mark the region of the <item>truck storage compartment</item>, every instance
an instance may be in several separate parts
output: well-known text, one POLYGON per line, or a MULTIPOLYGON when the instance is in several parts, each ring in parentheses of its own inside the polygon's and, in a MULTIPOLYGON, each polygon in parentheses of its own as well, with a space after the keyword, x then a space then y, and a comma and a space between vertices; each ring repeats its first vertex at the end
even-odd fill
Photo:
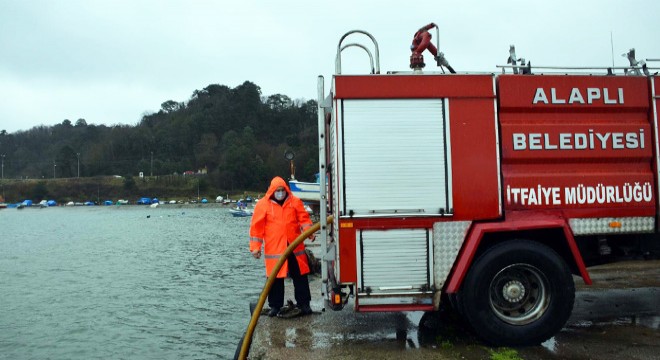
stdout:
POLYGON ((358 271, 361 275, 358 279, 358 289, 360 294, 376 295, 391 294, 417 293, 429 290, 433 281, 431 269, 432 259, 432 251, 429 230, 425 229, 394 229, 390 230, 363 230, 359 232, 358 271))
POLYGON ((344 198, 342 213, 353 216, 368 215, 440 215, 450 213, 452 208, 451 193, 451 168, 447 157, 448 141, 443 99, 351 99, 342 101, 343 167, 344 198))

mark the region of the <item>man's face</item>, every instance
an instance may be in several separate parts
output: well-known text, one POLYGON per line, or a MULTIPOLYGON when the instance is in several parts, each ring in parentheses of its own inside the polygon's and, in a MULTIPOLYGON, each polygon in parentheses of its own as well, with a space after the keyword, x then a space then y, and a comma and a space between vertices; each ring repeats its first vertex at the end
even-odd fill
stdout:
POLYGON ((274 195, 275 199, 280 200, 284 199, 285 198, 287 193, 286 192, 285 188, 282 186, 280 186, 275 190, 274 195))

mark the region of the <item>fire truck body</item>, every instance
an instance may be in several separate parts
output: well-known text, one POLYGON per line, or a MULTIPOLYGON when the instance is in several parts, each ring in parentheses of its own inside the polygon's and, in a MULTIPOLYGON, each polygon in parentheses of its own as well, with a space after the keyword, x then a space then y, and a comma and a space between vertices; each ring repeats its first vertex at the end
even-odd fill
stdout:
POLYGON ((340 283, 354 283, 357 287, 356 308, 362 311, 403 310, 433 310, 433 289, 443 288, 443 275, 434 273, 434 264, 443 264, 445 273, 452 265, 441 261, 442 251, 455 258, 464 236, 454 236, 454 243, 433 241, 433 225, 453 222, 452 230, 464 235, 471 221, 500 218, 501 211, 494 87, 494 79, 490 76, 392 76, 337 76, 334 83, 335 119, 330 125, 330 160, 333 213, 341 213, 334 226, 340 240, 337 270, 340 283), (468 155, 455 165, 456 155, 468 155), (460 121, 470 116, 471 122, 460 121))
POLYGON ((327 249, 323 263, 326 300, 331 308, 342 309, 350 289, 356 311, 435 311, 444 302, 450 302, 483 339, 492 343, 514 345, 542 342, 561 328, 571 313, 574 296, 573 274, 581 276, 588 285, 591 281, 585 266, 611 254, 614 245, 626 249, 637 247, 643 242, 657 247, 658 188, 657 81, 651 76, 429 74, 419 72, 403 74, 333 75, 330 96, 324 97, 322 78, 319 87, 320 170, 328 176, 321 184, 322 216, 326 210, 336 217, 332 225, 326 224, 322 237, 327 249))

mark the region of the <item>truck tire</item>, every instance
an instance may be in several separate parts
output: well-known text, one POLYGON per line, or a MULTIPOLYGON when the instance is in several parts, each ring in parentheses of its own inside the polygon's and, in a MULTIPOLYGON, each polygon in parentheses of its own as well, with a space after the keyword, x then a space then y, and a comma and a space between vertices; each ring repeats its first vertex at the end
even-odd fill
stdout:
POLYGON ((473 263, 466 276, 458 296, 458 304, 461 308, 461 313, 478 336, 488 343, 500 346, 519 346, 536 345, 550 338, 564 326, 572 311, 575 294, 575 288, 571 273, 565 261, 551 248, 536 242, 524 240, 511 240, 496 245, 486 251, 473 263))

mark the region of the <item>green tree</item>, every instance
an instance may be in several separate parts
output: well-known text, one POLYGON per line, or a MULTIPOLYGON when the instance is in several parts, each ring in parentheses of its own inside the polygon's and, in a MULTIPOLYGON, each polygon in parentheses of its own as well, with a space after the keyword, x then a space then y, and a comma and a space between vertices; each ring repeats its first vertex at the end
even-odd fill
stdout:
POLYGON ((136 188, 136 184, 134 178, 129 174, 130 175, 125 175, 123 178, 123 187, 125 191, 131 192, 136 188))
POLYGON ((30 198, 35 200, 35 201, 39 202, 42 200, 46 199, 49 193, 48 187, 46 186, 45 182, 41 181, 40 181, 33 187, 31 192, 29 196, 30 198))
POLYGON ((197 166, 200 167, 208 166, 214 168, 216 167, 218 162, 217 151, 218 141, 215 135, 211 133, 203 134, 200 140, 195 146, 195 154, 197 166))
POLYGON ((77 170, 77 156, 73 149, 67 145, 61 148, 57 154, 55 161, 59 167, 60 174, 59 177, 73 177, 73 174, 76 174, 77 170))
POLYGON ((170 113, 181 109, 185 106, 184 105, 183 103, 176 102, 172 100, 167 100, 169 101, 166 101, 161 104, 161 109, 166 113, 170 113))
MULTIPOLYGON (((288 162, 284 161, 282 154, 286 148, 294 148, 301 178, 313 175, 306 173, 317 164, 316 101, 293 100, 282 93, 262 97, 260 86, 248 81, 233 88, 218 84, 211 84, 200 90, 194 90, 188 101, 166 100, 161 105, 161 109, 155 113, 143 113, 137 125, 98 126, 87 124, 85 119, 79 118, 74 127, 68 118, 53 126, 39 126, 12 134, 0 131, 0 153, 5 154, 5 178, 53 178, 53 159, 57 166, 57 178, 77 175, 77 153, 81 153, 80 162, 81 175, 86 176, 125 174, 137 175, 139 171, 150 173, 152 151, 154 174, 173 174, 208 166, 211 175, 207 179, 209 186, 224 190, 256 188, 262 190, 273 175, 288 176, 288 162)), ((116 119, 127 124, 131 119, 116 119)))
POLYGON ((283 111, 291 107, 293 104, 292 100, 288 96, 280 94, 276 94, 268 97, 266 103, 271 110, 279 111, 283 111))

